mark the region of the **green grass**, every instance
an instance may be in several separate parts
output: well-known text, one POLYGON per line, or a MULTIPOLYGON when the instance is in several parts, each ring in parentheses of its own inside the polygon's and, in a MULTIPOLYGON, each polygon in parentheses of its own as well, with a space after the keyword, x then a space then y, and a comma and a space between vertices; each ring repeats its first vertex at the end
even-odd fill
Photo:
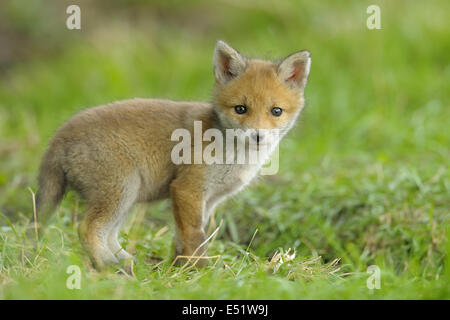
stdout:
POLYGON ((53 54, 37 56, 11 67, 0 78, 0 299, 312 299, 450 299, 450 264, 448 235, 450 231, 450 174, 448 168, 450 153, 450 72, 449 55, 450 5, 448 1, 415 2, 409 1, 283 2, 273 1, 195 1, 189 8, 176 1, 156 1, 152 8, 134 0, 148 20, 122 25, 119 19, 104 17, 103 26, 91 31, 86 23, 81 31, 57 31, 65 34, 64 46, 53 54), (197 270, 172 267, 169 258, 174 227, 169 202, 137 207, 121 235, 121 242, 137 255, 136 275, 133 279, 110 272, 98 273, 92 270, 79 242, 76 229, 84 207, 75 194, 69 194, 37 241, 34 231, 30 186, 35 192, 38 166, 48 140, 56 129, 74 113, 86 107, 132 97, 161 97, 175 99, 209 100, 213 82, 211 56, 216 39, 224 39, 242 52, 262 57, 281 57, 300 49, 310 49, 312 56, 312 69, 306 92, 307 106, 298 124, 280 145, 280 173, 263 178, 219 207, 211 231, 223 221, 209 251, 211 266, 197 270), (369 4, 380 4, 383 29, 370 31, 365 27, 366 9, 369 4), (82 272, 81 290, 67 290, 68 265, 78 265, 82 272), (369 290, 366 285, 368 265, 377 265, 381 270, 381 290, 369 290), (286 262, 276 271, 269 267, 271 257, 277 252, 284 252, 296 250, 296 258, 286 262))

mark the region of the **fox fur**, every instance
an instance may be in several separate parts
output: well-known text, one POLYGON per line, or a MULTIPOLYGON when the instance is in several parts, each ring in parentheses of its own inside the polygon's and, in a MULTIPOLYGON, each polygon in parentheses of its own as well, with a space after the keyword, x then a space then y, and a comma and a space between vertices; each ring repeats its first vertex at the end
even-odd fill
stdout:
POLYGON ((86 211, 79 227, 79 236, 94 266, 100 270, 132 256, 119 244, 118 237, 120 228, 135 203, 155 201, 166 198, 172 199, 174 219, 176 223, 175 256, 204 255, 205 227, 214 208, 227 197, 239 191, 255 177, 262 164, 174 164, 171 160, 171 151, 177 142, 170 139, 174 130, 184 128, 192 132, 194 121, 201 121, 203 130, 216 128, 222 131, 226 129, 279 129, 282 135, 269 143, 276 145, 292 126, 304 105, 304 91, 310 68, 310 55, 308 51, 298 51, 280 62, 266 61, 246 58, 223 41, 219 41, 216 46, 213 59, 215 82, 212 102, 179 102, 156 99, 130 99, 87 109, 74 116, 59 129, 51 140, 43 157, 38 180, 39 186, 37 201, 39 219, 53 211, 68 189, 76 190, 86 202, 86 211), (246 106, 247 114, 238 114, 234 108, 239 105, 246 106), (271 109, 276 106, 282 108, 282 114, 278 116, 271 115, 271 109))

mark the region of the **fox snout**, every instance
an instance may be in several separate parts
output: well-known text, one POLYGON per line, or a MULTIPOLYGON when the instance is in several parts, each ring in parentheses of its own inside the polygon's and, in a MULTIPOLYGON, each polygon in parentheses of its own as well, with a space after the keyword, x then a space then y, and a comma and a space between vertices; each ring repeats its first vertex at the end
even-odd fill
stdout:
POLYGON ((250 135, 253 140, 254 141, 258 144, 263 143, 265 135, 263 132, 255 131, 256 132, 252 132, 251 135, 250 135))

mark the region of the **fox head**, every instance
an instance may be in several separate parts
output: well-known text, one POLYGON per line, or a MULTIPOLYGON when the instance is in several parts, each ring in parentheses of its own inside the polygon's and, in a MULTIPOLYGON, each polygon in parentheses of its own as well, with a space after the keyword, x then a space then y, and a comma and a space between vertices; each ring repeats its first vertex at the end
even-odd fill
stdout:
POLYGON ((219 122, 224 128, 245 130, 254 129, 250 137, 257 141, 258 145, 276 145, 284 134, 291 128, 304 105, 304 90, 308 76, 311 62, 310 53, 305 50, 294 53, 279 62, 266 61, 255 59, 248 59, 244 57, 237 51, 223 41, 218 41, 215 48, 213 60, 214 73, 216 81, 213 96, 213 103, 219 122))

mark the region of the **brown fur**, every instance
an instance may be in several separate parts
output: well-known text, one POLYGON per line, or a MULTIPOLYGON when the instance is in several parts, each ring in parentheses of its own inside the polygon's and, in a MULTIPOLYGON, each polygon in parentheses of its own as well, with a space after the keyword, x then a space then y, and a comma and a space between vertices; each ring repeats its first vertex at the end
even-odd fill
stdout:
MULTIPOLYGON (((187 128, 192 134, 194 120, 202 121, 203 132, 209 128, 229 128, 224 117, 234 123, 251 128, 268 128, 285 127, 299 112, 303 106, 303 88, 292 88, 279 77, 279 64, 257 60, 246 60, 240 71, 232 70, 235 61, 225 55, 221 58, 224 65, 214 65, 217 78, 213 104, 198 102, 177 102, 165 100, 137 99, 122 101, 88 109, 77 114, 60 128, 50 142, 42 162, 39 178, 38 213, 40 218, 54 209, 68 188, 76 190, 86 201, 87 206, 84 218, 79 227, 80 238, 97 270, 131 256, 118 244, 117 237, 120 226, 133 205, 139 202, 150 202, 168 197, 172 199, 175 220, 177 228, 176 255, 192 255, 205 239, 205 212, 210 212, 221 199, 249 182, 242 170, 236 173, 237 181, 223 187, 220 192, 211 193, 209 183, 214 184, 210 169, 206 164, 194 165, 175 165, 171 160, 171 150, 177 142, 170 139, 174 129, 187 128), (238 104, 246 104, 250 110, 246 116, 236 114, 233 107, 238 104), (283 116, 276 118, 270 115, 270 108, 282 104, 284 112, 283 116), (219 81, 217 72, 223 71, 228 81, 219 81)), ((198 248, 197 256, 204 252, 204 248, 198 248)), ((217 179, 225 181, 223 176, 217 179)))

